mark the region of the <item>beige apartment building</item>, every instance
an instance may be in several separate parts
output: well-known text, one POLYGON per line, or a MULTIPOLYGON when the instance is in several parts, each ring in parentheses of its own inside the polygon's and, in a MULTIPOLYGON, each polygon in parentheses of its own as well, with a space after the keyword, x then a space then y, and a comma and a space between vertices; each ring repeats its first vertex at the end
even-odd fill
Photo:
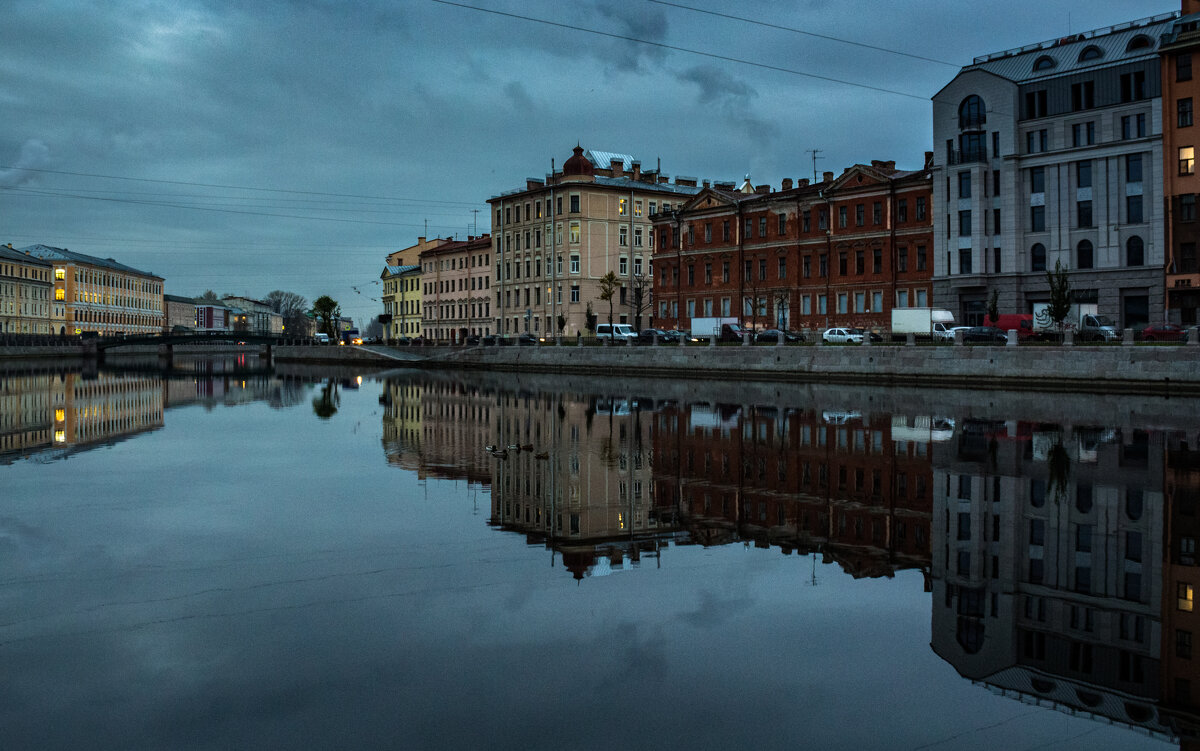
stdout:
POLYGON ((96 332, 103 335, 160 333, 164 320, 163 278, 122 264, 110 258, 100 258, 60 248, 38 244, 19 250, 51 263, 53 270, 53 305, 51 313, 53 334, 73 334, 96 332))
POLYGON ((527 178, 525 187, 488 199, 491 207, 494 267, 491 304, 496 333, 505 334, 566 335, 587 334, 586 317, 589 302, 599 322, 607 320, 609 304, 599 299, 601 278, 612 271, 620 285, 613 297, 613 320, 646 327, 652 324, 652 270, 650 262, 654 241, 650 216, 677 206, 700 191, 694 178, 677 177, 673 183, 658 170, 643 171, 641 162, 629 155, 586 150, 578 145, 559 171, 555 169, 543 179, 527 178))
POLYGON ((422 294, 422 326, 426 338, 460 343, 469 335, 487 335, 492 333, 494 323, 491 318, 491 237, 485 234, 479 237, 470 237, 465 241, 450 241, 425 251, 420 255, 422 294))
POLYGON ((11 245, 0 246, 0 334, 51 334, 52 292, 51 274, 52 268, 50 263, 25 252, 12 249, 11 245))

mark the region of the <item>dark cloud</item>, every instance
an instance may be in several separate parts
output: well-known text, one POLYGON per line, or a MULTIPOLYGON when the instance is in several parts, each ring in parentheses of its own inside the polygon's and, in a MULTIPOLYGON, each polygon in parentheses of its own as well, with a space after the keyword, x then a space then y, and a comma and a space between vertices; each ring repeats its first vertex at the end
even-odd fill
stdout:
POLYGON ((12 164, 12 169, 0 169, 0 187, 13 188, 34 181, 39 175, 35 170, 49 167, 49 149, 43 141, 36 139, 32 139, 25 142, 22 146, 18 157, 12 164))

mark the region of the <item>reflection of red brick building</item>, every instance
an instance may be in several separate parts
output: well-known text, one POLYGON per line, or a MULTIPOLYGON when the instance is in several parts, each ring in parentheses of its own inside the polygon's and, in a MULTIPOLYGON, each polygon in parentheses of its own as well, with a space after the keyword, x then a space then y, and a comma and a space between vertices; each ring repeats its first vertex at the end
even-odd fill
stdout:
POLYGON ((894 162, 873 161, 870 165, 854 165, 835 180, 829 171, 819 183, 783 181, 782 190, 771 193, 770 187, 719 183, 702 191, 679 208, 656 215, 655 286, 656 321, 664 328, 691 328, 693 318, 734 316, 750 327, 822 328, 833 324, 878 327, 889 326, 891 307, 926 306, 931 298, 931 184, 928 170, 897 171, 894 162))
POLYGON ((1190 744, 1200 744, 1200 608, 1196 596, 1200 589, 1200 558, 1195 549, 1200 532, 1200 453, 1195 444, 1177 436, 1170 439, 1167 447, 1165 501, 1165 545, 1161 674, 1162 680, 1161 706, 1174 731, 1190 744))
POLYGON ((660 413, 654 439, 656 497, 677 499, 680 513, 700 544, 721 544, 736 539, 753 539, 762 544, 808 552, 819 548, 855 576, 890 576, 896 569, 929 566, 931 467, 927 445, 892 440, 889 417, 735 405, 695 406, 660 413))

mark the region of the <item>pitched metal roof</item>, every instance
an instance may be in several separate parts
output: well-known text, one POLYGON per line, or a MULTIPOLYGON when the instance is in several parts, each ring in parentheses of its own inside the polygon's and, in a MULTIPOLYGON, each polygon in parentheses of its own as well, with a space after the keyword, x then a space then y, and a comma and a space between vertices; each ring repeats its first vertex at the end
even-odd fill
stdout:
POLYGON ((622 187, 640 191, 654 191, 689 196, 699 193, 702 189, 701 187, 685 186, 668 183, 651 183, 624 177, 618 178, 596 176, 593 184, 617 187, 622 187))
POLYGON ((1160 37, 1170 29, 1179 12, 1173 12, 1081 33, 978 57, 971 64, 962 68, 961 72, 980 70, 1020 83, 1114 65, 1157 56, 1160 37), (1131 42, 1139 36, 1146 37, 1150 44, 1131 50, 1127 49, 1131 42), (1100 55, 1081 61, 1081 52, 1090 47, 1096 47, 1100 55), (1048 57, 1054 65, 1034 71, 1035 62, 1048 57))
POLYGON ((385 266, 386 273, 390 274, 394 276, 421 270, 421 265, 400 265, 398 266, 390 265, 385 266))
POLYGON ((618 159, 622 161, 623 168, 628 169, 634 161, 638 161, 632 155, 614 152, 591 150, 589 149, 584 151, 584 156, 596 167, 602 169, 607 169, 611 167, 611 163, 613 159, 618 159))
POLYGON ((43 259, 32 255, 28 255, 23 251, 19 251, 6 246, 0 246, 0 258, 6 259, 12 261, 19 261, 44 266, 50 266, 51 264, 43 259))
POLYGON ((72 251, 66 249, 38 244, 19 249, 23 252, 27 251, 32 255, 50 261, 63 261, 88 264, 118 271, 161 279, 163 278, 152 273, 131 267, 120 263, 111 258, 106 259, 72 251))

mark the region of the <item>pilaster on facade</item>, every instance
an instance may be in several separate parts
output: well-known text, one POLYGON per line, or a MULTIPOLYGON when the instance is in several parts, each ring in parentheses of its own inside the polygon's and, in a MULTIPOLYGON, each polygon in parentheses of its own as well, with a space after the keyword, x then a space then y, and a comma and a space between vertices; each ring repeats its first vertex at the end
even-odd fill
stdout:
POLYGON ((43 334, 58 333, 63 319, 61 311, 65 306, 62 300, 53 300, 52 264, 29 253, 15 250, 9 245, 0 246, 0 334, 43 334), (60 324, 52 328, 53 320, 57 320, 60 324))
POLYGON ((1000 313, 1029 313, 1050 299, 1046 273, 1059 264, 1068 271, 1077 303, 1088 304, 1126 328, 1164 320, 1163 272, 1166 247, 1163 230, 1163 129, 1159 43, 1179 14, 1170 13, 976 58, 933 97, 934 305, 950 309, 963 324, 982 325, 990 295, 998 293, 1000 313))
POLYGON ((577 146, 560 171, 555 169, 543 179, 527 178, 525 187, 488 199, 491 207, 494 268, 492 310, 496 334, 575 335, 586 332, 588 305, 599 318, 607 318, 608 303, 599 301, 600 281, 611 271, 620 282, 613 301, 614 321, 642 327, 651 325, 654 312, 650 294, 653 272, 650 259, 654 249, 652 216, 667 207, 677 205, 699 191, 693 178, 678 177, 672 182, 659 171, 642 170, 641 162, 628 155, 587 150, 577 146))
POLYGON ((418 258, 422 279, 422 329, 425 337, 434 340, 461 343, 469 336, 485 336, 493 333, 490 290, 492 285, 491 258, 492 248, 491 237, 487 234, 478 237, 470 236, 464 241, 450 241, 422 252, 418 258))

